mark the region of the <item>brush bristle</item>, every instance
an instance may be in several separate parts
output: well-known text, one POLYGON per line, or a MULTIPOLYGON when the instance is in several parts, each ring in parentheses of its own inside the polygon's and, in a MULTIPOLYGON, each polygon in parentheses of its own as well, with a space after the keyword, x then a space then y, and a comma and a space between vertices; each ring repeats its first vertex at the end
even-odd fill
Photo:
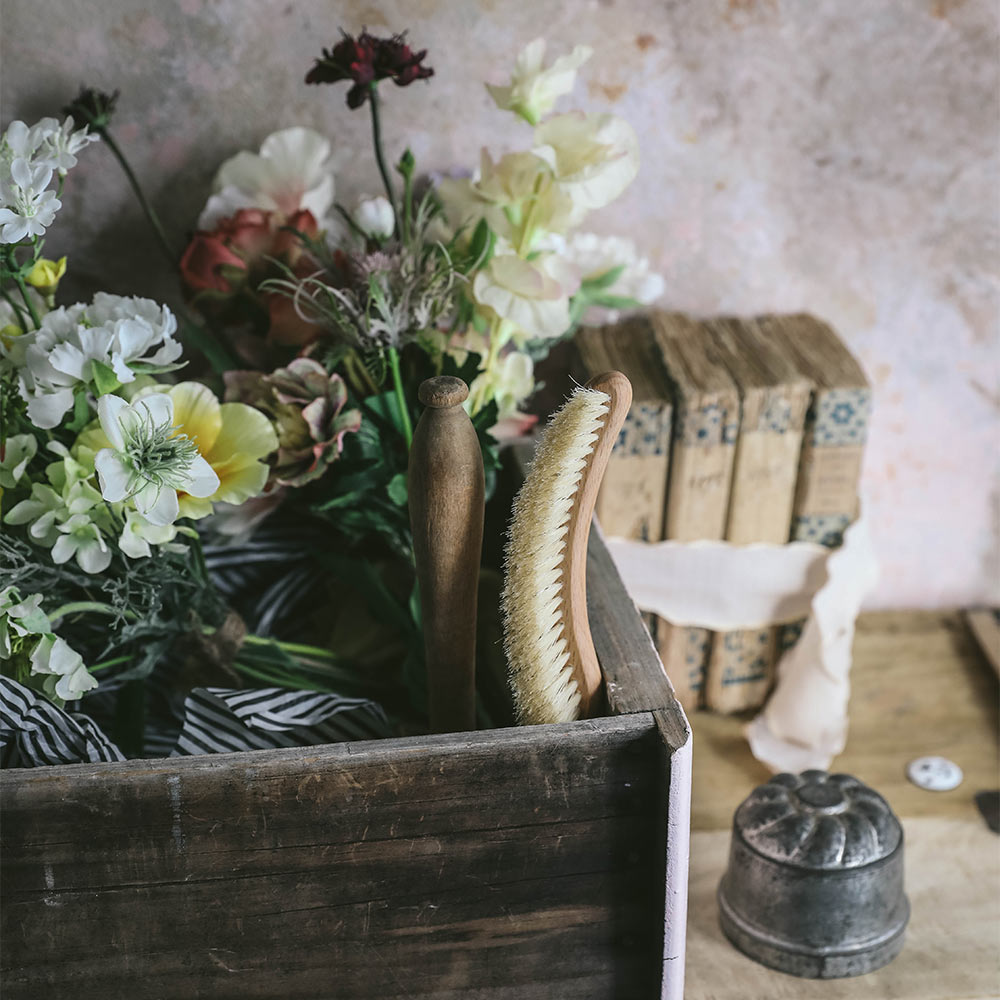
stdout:
POLYGON ((578 388, 545 429, 524 483, 514 503, 512 522, 505 554, 505 580, 501 605, 504 622, 504 640, 512 689, 520 723, 539 724, 572 721, 578 718, 581 698, 573 674, 565 631, 561 597, 564 559, 569 522, 587 464, 609 410, 610 397, 601 391, 578 388))

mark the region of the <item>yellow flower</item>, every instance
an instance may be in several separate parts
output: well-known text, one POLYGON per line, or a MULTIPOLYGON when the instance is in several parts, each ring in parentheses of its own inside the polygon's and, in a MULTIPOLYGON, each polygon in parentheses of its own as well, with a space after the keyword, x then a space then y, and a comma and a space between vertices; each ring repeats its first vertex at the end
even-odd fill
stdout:
POLYGON ((43 258, 39 258, 25 277, 25 281, 44 295, 49 295, 55 292, 61 277, 65 274, 67 267, 67 258, 64 256, 57 261, 43 258))
POLYGON ((212 391, 200 383, 184 382, 165 389, 173 401, 175 427, 192 441, 219 478, 219 489, 208 498, 196 498, 180 492, 178 496, 180 516, 198 519, 211 513, 213 503, 222 502, 237 505, 261 493, 268 476, 269 467, 264 459, 279 446, 272 423, 262 412, 242 403, 220 403, 212 391))
MULTIPOLYGON (((219 488, 208 497, 198 498, 178 490, 179 517, 198 519, 211 514, 213 503, 222 502, 237 505, 261 493, 268 477, 269 467, 264 459, 278 448, 277 436, 269 419, 259 410, 242 403, 220 403, 212 391, 201 383, 185 382, 170 386, 159 384, 145 388, 136 395, 140 398, 154 392, 164 392, 170 395, 173 405, 173 424, 176 434, 186 434, 219 478, 219 488)), ((89 455, 110 445, 99 424, 90 426, 79 435, 73 449, 75 455, 85 448, 89 455)))

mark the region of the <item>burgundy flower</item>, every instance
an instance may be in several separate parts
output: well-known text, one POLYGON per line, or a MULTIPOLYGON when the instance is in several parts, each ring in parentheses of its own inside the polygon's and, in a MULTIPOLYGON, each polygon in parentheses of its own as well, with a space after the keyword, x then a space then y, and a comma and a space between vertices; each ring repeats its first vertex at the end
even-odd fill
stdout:
POLYGON ((76 98, 63 108, 63 113, 72 117, 76 126, 88 125, 96 131, 101 131, 109 127, 120 91, 116 90, 110 94, 92 88, 82 87, 76 98))
POLYGON ((426 79, 433 75, 433 69, 419 65, 426 54, 426 50, 414 53, 406 43, 404 33, 390 38, 377 38, 364 30, 356 39, 342 32, 344 39, 331 49, 323 49, 323 54, 306 76, 306 84, 331 83, 347 80, 355 82, 347 94, 347 105, 353 109, 360 107, 369 96, 371 86, 385 79, 392 79, 398 86, 405 86, 417 79, 426 79))

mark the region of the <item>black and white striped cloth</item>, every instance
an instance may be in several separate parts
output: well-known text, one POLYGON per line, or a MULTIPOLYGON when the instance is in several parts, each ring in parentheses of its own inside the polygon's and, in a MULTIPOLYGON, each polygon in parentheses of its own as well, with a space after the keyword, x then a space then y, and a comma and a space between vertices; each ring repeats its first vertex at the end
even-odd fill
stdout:
MULTIPOLYGON (((371 700, 310 691, 291 691, 283 689, 234 690, 196 687, 186 698, 180 733, 171 749, 162 743, 155 748, 163 757, 301 746, 389 737, 393 731, 382 707, 371 700)), ((9 678, 0 677, 0 767, 32 767, 59 764, 124 760, 124 756, 89 716, 65 711, 9 678)))
POLYGON ((76 763, 125 760, 124 755, 88 716, 78 713, 70 714, 58 708, 45 698, 9 678, 0 676, 0 767, 29 767, 76 763))
POLYGON ((291 691, 279 688, 251 690, 231 690, 212 688, 197 688, 185 700, 184 723, 173 756, 313 745, 335 742, 382 738, 393 735, 382 707, 370 700, 308 691, 291 691))

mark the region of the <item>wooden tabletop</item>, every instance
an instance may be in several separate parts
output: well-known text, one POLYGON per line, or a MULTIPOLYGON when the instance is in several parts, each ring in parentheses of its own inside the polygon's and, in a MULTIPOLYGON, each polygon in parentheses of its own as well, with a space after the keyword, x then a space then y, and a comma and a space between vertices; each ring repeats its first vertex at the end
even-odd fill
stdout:
POLYGON ((1000 786, 998 680, 957 612, 887 612, 862 615, 855 635, 848 745, 830 769, 851 773, 880 792, 903 822, 906 840, 906 889, 912 908, 904 951, 890 965, 862 977, 832 981, 803 980, 766 969, 736 951, 719 930, 715 891, 725 869, 733 812, 750 791, 771 776, 751 755, 741 729, 752 715, 730 717, 693 713, 694 765, 686 1000, 796 1000, 854 998, 898 998, 908 1000, 951 1000, 1000 997, 1000 838, 988 829, 973 800, 974 793, 1000 786), (963 768, 963 783, 951 792, 926 792, 908 781, 904 769, 912 759, 931 754, 945 756, 963 768))

